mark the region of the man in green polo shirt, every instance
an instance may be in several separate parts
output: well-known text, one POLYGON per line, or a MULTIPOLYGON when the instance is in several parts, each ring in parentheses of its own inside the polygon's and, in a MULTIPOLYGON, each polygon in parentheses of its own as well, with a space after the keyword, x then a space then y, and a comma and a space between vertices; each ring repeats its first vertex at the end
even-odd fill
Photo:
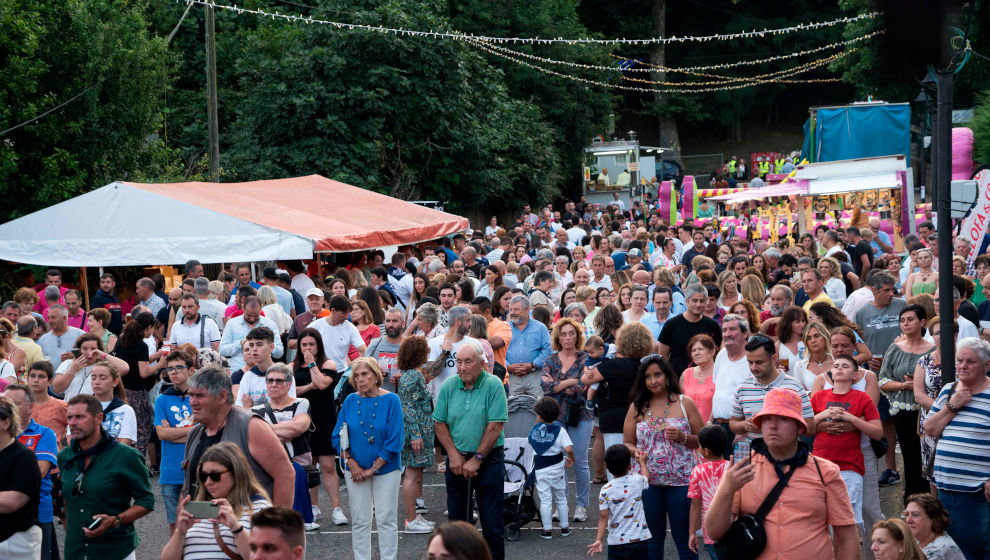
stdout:
POLYGON ((475 493, 484 537, 494 560, 504 560, 504 531, 502 501, 503 487, 503 424, 508 420, 507 403, 504 386, 498 378, 484 371, 486 360, 485 352, 475 340, 467 340, 458 350, 456 358, 457 376, 448 378, 440 388, 433 414, 436 436, 447 452, 448 462, 446 473, 447 504, 450 520, 469 521, 471 493, 475 493))
POLYGON ((150 487, 147 468, 139 452, 108 437, 102 429, 103 411, 101 403, 92 395, 77 395, 68 402, 68 426, 74 443, 58 453, 58 465, 62 474, 66 516, 65 557, 73 559, 132 560, 139 541, 133 522, 154 510, 155 499, 150 487), (98 520, 97 526, 90 528, 98 520))

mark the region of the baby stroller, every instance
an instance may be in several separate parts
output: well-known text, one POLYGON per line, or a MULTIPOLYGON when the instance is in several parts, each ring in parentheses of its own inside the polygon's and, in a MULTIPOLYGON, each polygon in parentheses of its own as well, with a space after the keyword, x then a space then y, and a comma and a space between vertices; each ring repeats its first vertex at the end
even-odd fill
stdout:
POLYGON ((508 421, 502 429, 505 437, 504 448, 504 467, 503 510, 505 533, 505 538, 511 542, 519 539, 522 526, 539 517, 539 511, 535 498, 535 486, 534 451, 528 443, 528 436, 537 419, 533 407, 536 401, 535 397, 521 395, 508 398, 508 421))

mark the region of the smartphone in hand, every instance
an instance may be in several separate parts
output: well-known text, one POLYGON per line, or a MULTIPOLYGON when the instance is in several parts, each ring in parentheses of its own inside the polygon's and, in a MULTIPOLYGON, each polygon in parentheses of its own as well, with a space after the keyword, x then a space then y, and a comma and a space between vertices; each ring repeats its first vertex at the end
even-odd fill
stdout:
POLYGON ((737 464, 750 457, 750 443, 744 440, 743 441, 739 441, 734 444, 733 464, 737 464))
POLYGON ((217 518, 219 511, 219 506, 207 501, 189 501, 184 507, 194 518, 201 519, 213 519, 217 518))

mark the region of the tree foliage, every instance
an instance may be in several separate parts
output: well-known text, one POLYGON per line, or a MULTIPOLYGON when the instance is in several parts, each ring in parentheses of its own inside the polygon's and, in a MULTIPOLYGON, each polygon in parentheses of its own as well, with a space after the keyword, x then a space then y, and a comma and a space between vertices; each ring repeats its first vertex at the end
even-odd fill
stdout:
POLYGON ((969 125, 974 132, 973 160, 977 166, 984 165, 990 165, 990 90, 986 90, 980 95, 978 104, 974 108, 973 122, 969 125))

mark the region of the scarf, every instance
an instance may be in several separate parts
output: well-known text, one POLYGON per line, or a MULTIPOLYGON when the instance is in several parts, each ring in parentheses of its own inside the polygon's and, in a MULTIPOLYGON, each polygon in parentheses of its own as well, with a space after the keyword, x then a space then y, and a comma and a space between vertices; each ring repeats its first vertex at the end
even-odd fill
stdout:
POLYGON ((762 437, 753 440, 751 446, 752 450, 766 457, 769 461, 773 463, 775 471, 779 479, 783 479, 786 474, 784 468, 786 466, 790 466, 792 471, 804 465, 807 461, 810 454, 810 450, 807 444, 799 439, 796 453, 792 457, 782 460, 777 460, 771 455, 762 437))
POLYGON ((532 428, 527 440, 533 448, 537 456, 543 455, 549 449, 553 446, 561 429, 560 424, 547 424, 540 422, 532 428))
POLYGON ((85 459, 89 457, 93 457, 109 449, 118 443, 115 439, 109 437, 102 428, 100 428, 101 438, 98 443, 87 449, 83 450, 78 440, 72 442, 72 449, 74 453, 73 457, 68 461, 67 465, 71 465, 75 463, 79 471, 85 472, 85 459))
POLYGON ((120 398, 114 397, 108 404, 104 409, 104 415, 106 416, 111 412, 125 405, 125 404, 120 398))
POLYGON ((388 275, 396 279, 397 281, 402 279, 402 278, 409 273, 405 270, 391 265, 388 269, 388 275))

